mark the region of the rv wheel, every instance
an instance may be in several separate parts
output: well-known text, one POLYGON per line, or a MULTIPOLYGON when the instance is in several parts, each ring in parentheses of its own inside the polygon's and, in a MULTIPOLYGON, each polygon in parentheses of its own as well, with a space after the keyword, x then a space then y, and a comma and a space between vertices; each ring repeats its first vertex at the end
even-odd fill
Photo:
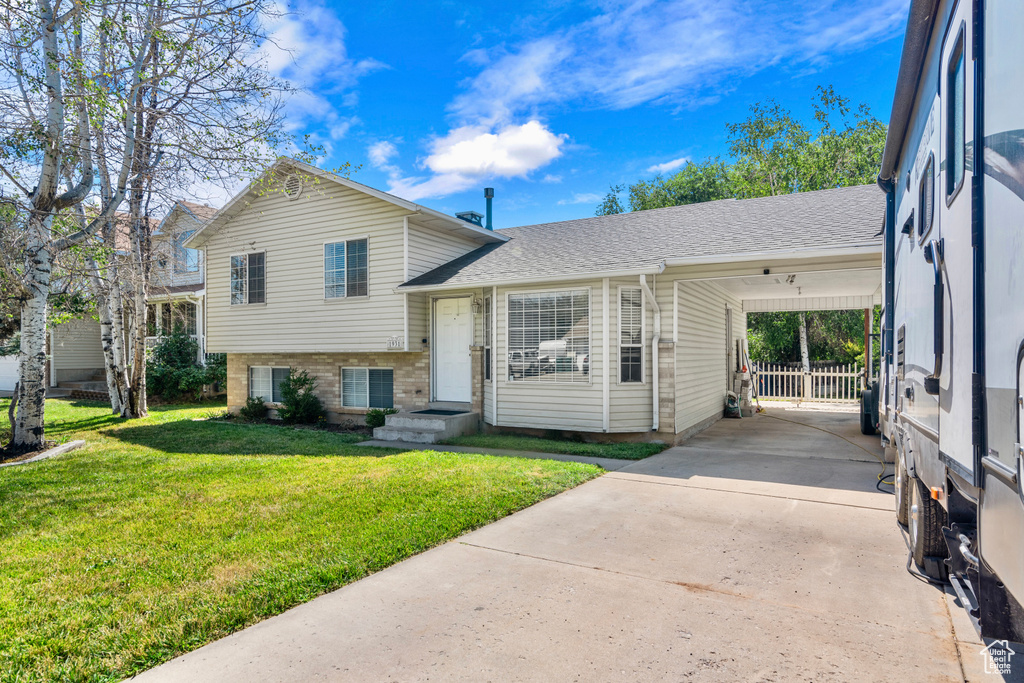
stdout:
POLYGON ((872 407, 873 403, 873 391, 870 389, 866 389, 862 392, 860 406, 860 424, 862 434, 869 435, 874 435, 876 431, 872 407))
POLYGON ((895 466, 895 482, 894 480, 896 514, 898 523, 906 528, 908 524, 909 511, 908 496, 908 484, 909 478, 902 457, 897 452, 895 466))
POLYGON ((931 578, 941 581, 946 579, 945 564, 941 561, 949 554, 941 530, 945 522, 945 511, 938 502, 930 497, 924 483, 917 479, 909 479, 907 486, 909 490, 909 533, 912 550, 913 560, 920 570, 931 578))

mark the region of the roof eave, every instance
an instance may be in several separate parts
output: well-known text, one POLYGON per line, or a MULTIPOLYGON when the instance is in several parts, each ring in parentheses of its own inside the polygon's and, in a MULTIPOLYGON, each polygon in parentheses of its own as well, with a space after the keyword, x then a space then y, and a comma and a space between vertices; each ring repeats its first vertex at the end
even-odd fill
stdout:
POLYGON ((665 260, 665 266, 680 266, 772 260, 790 257, 801 258, 839 258, 869 254, 882 254, 883 246, 880 240, 872 243, 855 243, 833 247, 813 247, 793 249, 766 250, 733 254, 717 254, 704 256, 671 258, 665 260))
POLYGON ((400 285, 393 290, 396 292, 420 292, 462 290, 477 289, 483 287, 487 287, 511 285, 526 285, 565 282, 584 280, 645 275, 658 275, 664 271, 666 265, 663 261, 657 265, 640 268, 609 271, 599 271, 565 274, 553 276, 540 276, 525 278, 505 278, 455 283, 443 283, 435 285, 400 285))

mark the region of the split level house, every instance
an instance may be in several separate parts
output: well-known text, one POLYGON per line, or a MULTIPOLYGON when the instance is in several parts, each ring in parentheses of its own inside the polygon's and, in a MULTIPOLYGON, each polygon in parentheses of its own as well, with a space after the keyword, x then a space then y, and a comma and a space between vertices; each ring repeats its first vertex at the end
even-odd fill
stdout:
POLYGON ((318 379, 317 390, 332 421, 357 420, 370 408, 398 408, 405 414, 432 409, 472 414, 475 429, 575 433, 595 438, 657 438, 673 443, 719 420, 737 370, 749 311, 866 308, 880 302, 882 194, 872 185, 757 199, 731 200, 496 230, 476 212, 450 216, 291 159, 281 159, 187 240, 184 247, 203 251, 206 267, 206 351, 227 353, 229 409, 238 410, 249 397, 261 397, 271 409, 281 400, 280 383, 291 372, 305 370, 318 379))
MULTIPOLYGON (((177 201, 161 222, 152 221, 151 255, 147 302, 147 345, 152 346, 164 335, 180 329, 196 339, 199 349, 197 361, 202 362, 205 357, 205 285, 203 256, 201 251, 185 247, 183 243, 216 213, 216 209, 206 205, 187 201, 177 201)), ((80 317, 53 327, 50 334, 50 386, 59 388, 50 394, 106 399, 107 391, 99 322, 93 317, 80 317)))

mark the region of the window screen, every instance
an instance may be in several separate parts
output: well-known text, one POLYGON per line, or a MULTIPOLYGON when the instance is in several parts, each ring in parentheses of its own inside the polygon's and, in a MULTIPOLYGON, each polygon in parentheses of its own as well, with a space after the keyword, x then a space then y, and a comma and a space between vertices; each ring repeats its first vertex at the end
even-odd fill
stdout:
POLYGON ((174 244, 175 249, 174 260, 174 269, 176 273, 198 272, 199 268, 199 251, 195 249, 184 248, 184 243, 195 231, 188 231, 182 233, 176 237, 174 244))
POLYGON ((364 296, 368 295, 368 243, 366 239, 325 244, 324 280, 325 284, 325 298, 335 298, 364 296))
POLYGON ((568 290, 564 291, 510 295, 508 301, 508 361, 509 381, 589 382, 589 359, 590 313, 589 290, 568 290))
POLYGON ((620 289, 619 323, 620 365, 620 382, 643 382, 643 319, 644 313, 642 292, 640 288, 620 289))
POLYGON ((346 407, 367 408, 394 408, 393 395, 393 370, 378 368, 342 368, 342 405, 346 407))
POLYGON ((253 366, 249 368, 249 396, 259 398, 269 403, 278 403, 282 401, 281 388, 281 383, 289 376, 290 368, 253 366))
POLYGON ((965 85, 964 36, 962 31, 951 55, 947 70, 947 87, 946 91, 947 123, 946 137, 947 145, 947 155, 946 192, 947 198, 955 193, 963 180, 965 171, 965 85))
POLYGON ((248 303, 265 303, 265 254, 261 252, 259 253, 253 253, 248 255, 248 303))

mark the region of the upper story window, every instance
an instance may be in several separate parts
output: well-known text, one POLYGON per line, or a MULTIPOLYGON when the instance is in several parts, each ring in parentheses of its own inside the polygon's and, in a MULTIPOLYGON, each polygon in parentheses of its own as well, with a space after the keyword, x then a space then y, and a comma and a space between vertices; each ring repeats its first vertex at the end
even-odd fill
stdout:
POLYGON ((620 288, 619 293, 619 335, 620 357, 620 382, 643 382, 643 332, 644 314, 643 295, 640 288, 620 288))
POLYGON ((964 179, 965 169, 965 98, 966 82, 964 40, 964 34, 962 30, 950 56, 946 71, 946 91, 945 95, 946 113, 946 144, 947 148, 946 195, 947 199, 956 193, 964 179))
POLYGON ((920 217, 917 230, 919 238, 923 240, 930 232, 933 223, 935 182, 934 157, 930 155, 927 162, 920 181, 918 213, 920 217))
POLYGON ((589 382, 590 298, 589 290, 584 289, 508 295, 508 360, 510 381, 589 382))
POLYGON ((329 299, 347 297, 368 296, 368 240, 363 239, 324 244, 324 296, 329 299))
POLYGON ((184 247, 184 242, 193 235, 195 231, 188 231, 179 234, 174 240, 174 273, 191 273, 199 271, 199 250, 184 247))
POLYGON ((257 252, 248 254, 231 256, 230 288, 232 305, 265 303, 266 295, 265 252, 257 252))

